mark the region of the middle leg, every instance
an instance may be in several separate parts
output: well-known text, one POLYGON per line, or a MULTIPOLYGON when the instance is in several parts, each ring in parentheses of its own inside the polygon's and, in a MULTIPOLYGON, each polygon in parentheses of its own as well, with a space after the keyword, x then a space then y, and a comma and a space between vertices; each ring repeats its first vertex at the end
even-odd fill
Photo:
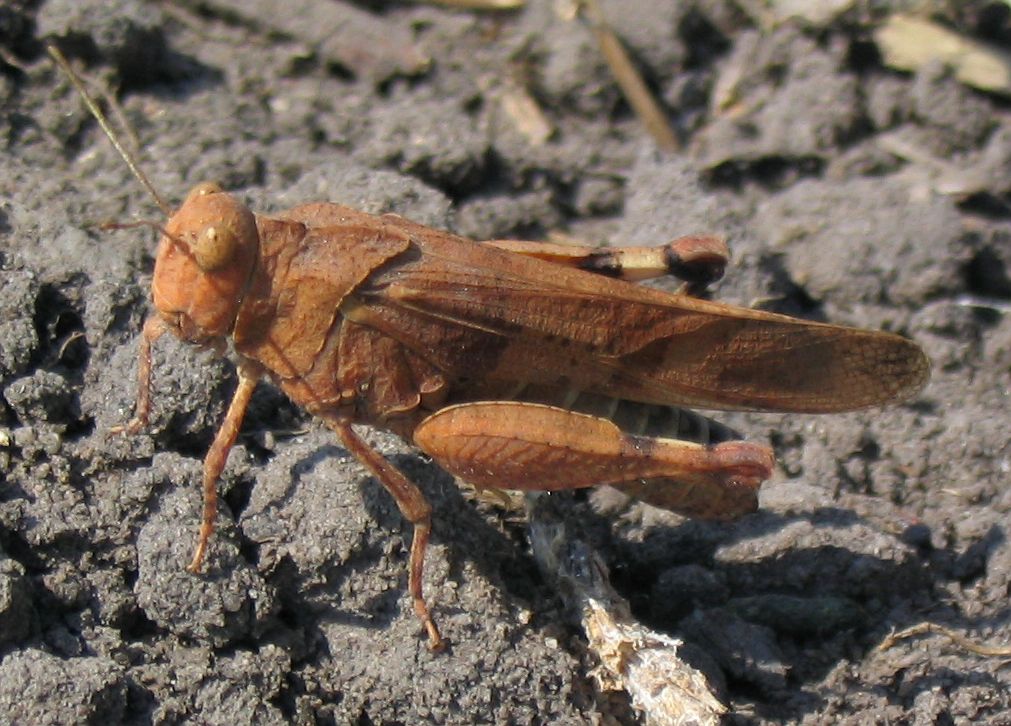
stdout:
POLYGON ((404 517, 412 524, 414 528, 409 567, 409 589, 416 615, 422 622, 428 634, 430 648, 434 651, 442 650, 445 644, 427 606, 422 590, 424 559, 431 531, 431 506, 419 488, 353 431, 350 424, 345 421, 326 419, 327 424, 337 433, 345 447, 369 470, 394 498, 404 517))

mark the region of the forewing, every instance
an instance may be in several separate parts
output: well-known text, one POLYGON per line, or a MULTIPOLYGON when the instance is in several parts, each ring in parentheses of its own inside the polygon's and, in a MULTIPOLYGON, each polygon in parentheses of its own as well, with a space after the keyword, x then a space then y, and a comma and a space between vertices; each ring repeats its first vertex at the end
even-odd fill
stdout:
POLYGON ((674 295, 560 267, 446 236, 420 245, 411 259, 379 272, 355 293, 344 314, 352 319, 379 328, 457 377, 560 385, 638 401, 705 408, 818 412, 852 410, 902 399, 919 389, 926 380, 929 365, 918 345, 890 334, 816 323, 674 295))

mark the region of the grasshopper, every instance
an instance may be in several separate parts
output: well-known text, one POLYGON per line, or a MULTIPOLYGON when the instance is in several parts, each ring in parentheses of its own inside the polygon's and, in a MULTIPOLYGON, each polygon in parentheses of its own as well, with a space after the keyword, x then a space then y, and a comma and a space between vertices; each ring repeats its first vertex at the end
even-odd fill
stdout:
MULTIPOLYGON (((768 446, 736 439, 682 408, 819 413, 847 411, 902 401, 921 389, 929 374, 929 361, 916 343, 896 335, 815 322, 707 301, 693 293, 722 274, 728 251, 717 237, 686 237, 657 248, 603 250, 528 242, 476 242, 390 214, 374 216, 334 203, 309 203, 273 216, 255 214, 215 184, 198 184, 176 211, 165 205, 126 150, 120 154, 166 214, 151 283, 154 313, 146 319, 140 340, 136 415, 122 431, 140 432, 151 413, 151 347, 165 332, 223 353, 231 350, 239 380, 227 412, 203 463, 203 518, 189 570, 199 572, 212 535, 217 511, 216 485, 257 383, 267 377, 295 403, 324 422, 390 493, 414 529, 409 566, 409 594, 433 650, 444 643, 422 592, 424 556, 431 530, 431 507, 420 489, 353 430, 354 423, 390 430, 424 451, 446 471, 482 489, 561 490, 608 484, 650 504, 691 516, 729 519, 757 509, 757 489, 772 473, 775 457, 768 446), (669 273, 690 283, 677 295, 632 282, 669 273)), ((50 48, 118 150, 116 136, 57 49, 50 48)))

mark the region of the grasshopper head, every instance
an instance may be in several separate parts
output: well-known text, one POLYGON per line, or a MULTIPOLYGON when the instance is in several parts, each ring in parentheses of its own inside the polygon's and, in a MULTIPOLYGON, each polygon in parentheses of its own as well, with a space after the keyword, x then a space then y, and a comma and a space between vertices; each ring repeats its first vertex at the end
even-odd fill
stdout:
POLYGON ((152 286, 154 304, 159 314, 182 339, 195 342, 204 342, 230 334, 248 281, 258 258, 259 239, 253 213, 214 183, 205 183, 194 187, 178 211, 169 219, 158 249, 152 286))

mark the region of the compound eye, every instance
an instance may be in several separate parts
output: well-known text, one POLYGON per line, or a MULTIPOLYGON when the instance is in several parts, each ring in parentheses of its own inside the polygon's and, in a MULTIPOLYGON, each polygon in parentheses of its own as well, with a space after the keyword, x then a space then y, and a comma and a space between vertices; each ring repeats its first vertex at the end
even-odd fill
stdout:
POLYGON ((187 196, 187 200, 206 195, 220 193, 224 191, 221 186, 213 182, 203 182, 192 188, 187 196))
POLYGON ((238 243, 236 235, 226 227, 210 225, 201 230, 192 246, 192 251, 197 263, 202 270, 206 272, 217 270, 229 263, 233 257, 238 243))

